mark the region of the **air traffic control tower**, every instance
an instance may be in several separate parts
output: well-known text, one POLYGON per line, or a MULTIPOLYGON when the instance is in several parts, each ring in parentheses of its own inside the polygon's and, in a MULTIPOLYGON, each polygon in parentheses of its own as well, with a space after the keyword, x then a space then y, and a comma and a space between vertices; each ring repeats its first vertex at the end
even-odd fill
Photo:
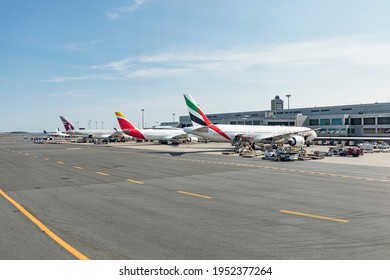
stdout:
POLYGON ((274 111, 279 111, 284 109, 284 103, 282 99, 277 95, 276 97, 275 95, 275 99, 272 99, 271 102, 271 110, 274 111))

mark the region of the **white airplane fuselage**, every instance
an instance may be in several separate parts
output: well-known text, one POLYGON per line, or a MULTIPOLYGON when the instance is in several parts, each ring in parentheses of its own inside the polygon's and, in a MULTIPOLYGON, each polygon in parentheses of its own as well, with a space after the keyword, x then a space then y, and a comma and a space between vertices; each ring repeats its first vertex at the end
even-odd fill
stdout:
POLYGON ((103 138, 107 138, 115 133, 115 131, 107 130, 70 130, 66 132, 71 135, 82 137, 103 138))
POLYGON ((244 136, 248 138, 253 138, 253 142, 262 142, 266 139, 275 138, 282 136, 287 140, 291 135, 300 135, 308 141, 313 140, 316 136, 316 132, 306 127, 289 127, 277 126, 235 125, 225 125, 222 124, 218 125, 213 125, 220 129, 228 138, 222 135, 210 127, 203 127, 203 129, 196 130, 200 127, 187 127, 183 130, 188 133, 192 133, 199 136, 207 138, 214 141, 223 142, 230 142, 234 140, 236 136, 244 136))
POLYGON ((182 130, 184 129, 141 129, 137 130, 142 134, 142 136, 137 133, 135 133, 131 130, 126 129, 122 131, 128 135, 141 139, 149 140, 153 141, 154 140, 168 140, 180 138, 185 139, 187 134, 182 130), (141 137, 143 136, 144 138, 141 137))

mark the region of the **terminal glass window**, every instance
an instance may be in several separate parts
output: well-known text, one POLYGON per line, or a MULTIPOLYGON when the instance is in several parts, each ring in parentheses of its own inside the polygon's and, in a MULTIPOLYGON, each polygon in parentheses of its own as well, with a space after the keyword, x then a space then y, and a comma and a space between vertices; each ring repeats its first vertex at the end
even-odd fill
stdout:
POLYGON ((252 121, 245 121, 245 125, 252 125, 252 121))
POLYGON ((253 123, 253 125, 261 125, 260 120, 254 120, 253 123))
POLYGON ((330 125, 331 121, 330 123, 330 119, 320 119, 320 125, 330 125))
POLYGON ((364 125, 375 125, 375 118, 373 117, 371 118, 364 118, 364 125))
POLYGON ((351 118, 351 125, 361 125, 362 123, 361 118, 351 118))
POLYGON ((390 124, 390 117, 378 117, 378 125, 390 124))
POLYGON ((390 128, 378 128, 378 134, 390 134, 390 128))
POLYGON ((231 126, 232 125, 236 125, 238 123, 235 121, 230 121, 231 126))
POLYGON ((375 134, 376 133, 376 129, 374 128, 364 128, 363 131, 364 134, 375 134))
POLYGON ((317 119, 309 119, 309 125, 314 126, 319 125, 319 120, 317 119))
POLYGON ((342 125, 342 118, 334 118, 336 119, 332 119, 332 125, 342 125))
POLYGON ((331 128, 333 129, 328 129, 328 134, 339 134, 339 129, 335 129, 331 128))
POLYGON ((345 120, 345 125, 349 125, 350 124, 350 120, 351 119, 347 118, 345 120))

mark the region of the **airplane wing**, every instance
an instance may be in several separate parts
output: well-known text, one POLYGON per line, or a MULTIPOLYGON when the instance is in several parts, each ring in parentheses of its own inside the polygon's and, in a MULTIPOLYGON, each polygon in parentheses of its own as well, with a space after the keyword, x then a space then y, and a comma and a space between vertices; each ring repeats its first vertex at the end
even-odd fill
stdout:
POLYGON ((187 138, 188 136, 188 134, 184 132, 176 135, 168 135, 162 138, 162 140, 171 140, 173 139, 178 140, 182 140, 187 138))
POLYGON ((293 137, 297 136, 301 136, 304 137, 302 135, 306 136, 310 136, 309 133, 316 130, 312 129, 308 128, 308 129, 297 131, 293 131, 286 133, 282 133, 278 132, 270 133, 272 132, 259 134, 257 133, 241 134, 237 134, 235 138, 235 139, 242 138, 250 138, 251 140, 255 140, 255 142, 270 141, 280 142, 289 140, 293 137))
POLYGON ((196 133, 197 132, 207 133, 209 131, 209 127, 207 126, 201 126, 197 127, 192 127, 190 130, 190 127, 185 128, 187 129, 189 133, 192 132, 196 133))

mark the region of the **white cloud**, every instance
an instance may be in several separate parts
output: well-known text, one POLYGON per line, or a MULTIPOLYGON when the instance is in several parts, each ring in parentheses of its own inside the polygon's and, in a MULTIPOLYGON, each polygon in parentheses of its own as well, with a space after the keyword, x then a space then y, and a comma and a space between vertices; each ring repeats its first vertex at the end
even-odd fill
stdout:
POLYGON ((111 10, 107 12, 107 16, 112 20, 115 20, 119 18, 121 14, 126 13, 133 12, 135 11, 143 5, 145 4, 146 0, 132 0, 131 2, 124 5, 120 7, 115 7, 111 9, 111 10))
POLYGON ((50 96, 55 97, 87 97, 91 96, 90 94, 86 94, 78 91, 67 91, 69 92, 58 93, 54 93, 50 94, 50 96))
POLYGON ((44 81, 47 82, 53 82, 58 83, 69 82, 83 80, 87 80, 91 79, 92 76, 60 76, 56 76, 44 81))
POLYGON ((103 75, 95 75, 75 76, 55 76, 49 79, 42 81, 44 82, 61 83, 78 81, 87 80, 116 80, 123 79, 123 77, 119 77, 114 75, 107 75, 101 74, 103 75))
POLYGON ((357 103, 384 100, 389 100, 390 94, 387 90, 390 86, 388 78, 390 74, 390 42, 381 41, 374 37, 342 37, 325 40, 320 40, 286 44, 249 46, 225 50, 201 51, 183 51, 158 53, 149 55, 131 56, 120 60, 89 67, 90 75, 80 76, 59 76, 51 78, 50 82, 68 82, 88 80, 120 80, 137 81, 136 85, 146 92, 156 91, 156 82, 165 82, 158 89, 159 93, 177 88, 181 90, 199 91, 207 94, 213 93, 216 99, 226 94, 245 93, 250 99, 258 98, 259 92, 268 96, 285 92, 294 92, 294 102, 305 105, 351 103, 351 96, 357 103), (321 103, 319 98, 324 99, 321 103))
POLYGON ((384 42, 375 42, 362 38, 346 37, 327 40, 314 41, 273 46, 257 46, 228 50, 215 51, 204 53, 190 52, 164 53, 146 56, 135 56, 101 65, 92 66, 91 69, 111 71, 126 78, 136 78, 140 77, 155 78, 166 77, 165 73, 174 73, 181 76, 186 75, 192 75, 215 76, 228 74, 233 75, 245 74, 256 75, 260 72, 288 71, 307 71, 332 69, 336 72, 354 67, 359 70, 369 67, 390 67, 390 55, 388 51, 390 43, 384 42), (139 75, 139 73, 149 73, 146 75, 139 75))
POLYGON ((65 47, 70 50, 75 51, 85 51, 94 49, 99 44, 103 42, 99 40, 91 40, 93 41, 86 42, 74 43, 66 44, 65 47))

